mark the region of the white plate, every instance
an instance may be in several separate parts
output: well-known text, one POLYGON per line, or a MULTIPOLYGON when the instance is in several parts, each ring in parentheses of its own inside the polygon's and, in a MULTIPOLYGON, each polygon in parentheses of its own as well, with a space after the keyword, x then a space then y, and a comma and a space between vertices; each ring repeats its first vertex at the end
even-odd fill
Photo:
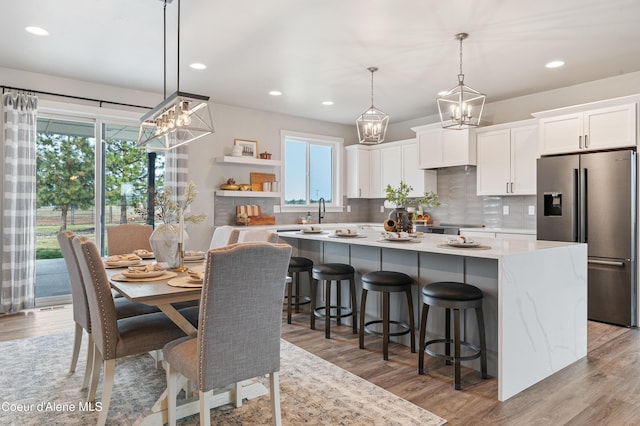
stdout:
POLYGON ((361 235, 358 233, 334 233, 333 235, 337 237, 357 237, 361 235))
POLYGON ((123 275, 128 278, 149 278, 158 277, 164 274, 167 271, 161 270, 157 270, 159 271, 148 271, 132 272, 130 271, 122 272, 122 276, 123 275))
POLYGON ((302 230, 301 233, 306 234, 318 234, 324 232, 320 229, 316 230, 302 230))
POLYGON ((412 241, 415 239, 411 237, 399 237, 397 238, 383 238, 387 241, 396 241, 400 242, 407 241, 412 241))
POLYGON ((478 242, 467 242, 463 243, 448 243, 446 244, 452 247, 463 248, 470 248, 479 247, 481 244, 478 242))
POLYGON ((140 265, 141 264, 141 260, 132 260, 126 261, 122 260, 124 261, 106 262, 105 261, 106 266, 112 268, 116 268, 132 266, 140 265))

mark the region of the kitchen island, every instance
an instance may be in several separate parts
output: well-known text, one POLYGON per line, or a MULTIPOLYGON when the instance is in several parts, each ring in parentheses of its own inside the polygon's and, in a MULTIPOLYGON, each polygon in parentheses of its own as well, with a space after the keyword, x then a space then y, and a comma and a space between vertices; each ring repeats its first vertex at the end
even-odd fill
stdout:
MULTIPOLYGON (((349 263, 356 269, 358 282, 361 275, 371 271, 384 269, 403 272, 413 277, 419 285, 414 290, 414 308, 417 324, 421 303, 419 287, 437 281, 458 281, 475 285, 483 291, 487 346, 488 372, 498 380, 498 399, 503 401, 585 356, 587 349, 587 244, 540 241, 478 239, 484 246, 480 248, 455 248, 446 246, 447 236, 427 234, 415 240, 403 242, 392 242, 381 239, 380 231, 360 226, 360 236, 337 238, 328 230, 321 234, 308 234, 297 231, 279 232, 280 237, 293 246, 296 255, 307 257, 318 263, 334 262, 349 263)), ((442 337, 444 332, 444 314, 430 315, 427 333, 429 338, 442 337)), ((467 341, 477 343, 477 329, 475 315, 470 312, 463 316, 467 341)), ((408 314, 405 301, 398 297, 392 300, 391 312, 406 319, 408 314)), ((380 302, 372 303, 375 295, 367 305, 367 316, 380 316, 380 302)), ((479 361, 475 360, 463 364, 479 370, 479 361)), ((406 345, 408 336, 403 336, 397 340, 406 345)))

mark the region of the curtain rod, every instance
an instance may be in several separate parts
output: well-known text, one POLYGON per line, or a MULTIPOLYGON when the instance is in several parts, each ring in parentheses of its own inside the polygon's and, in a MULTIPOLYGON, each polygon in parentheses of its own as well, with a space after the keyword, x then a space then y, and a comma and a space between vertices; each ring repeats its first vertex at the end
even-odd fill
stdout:
POLYGON ((91 98, 69 95, 55 93, 42 91, 19 88, 1 85, 3 95, 6 90, 14 90, 33 93, 38 94, 61 97, 73 99, 80 100, 95 102, 99 103, 99 107, 102 107, 103 104, 107 104, 114 105, 130 107, 145 109, 152 109, 152 107, 109 101, 91 98))

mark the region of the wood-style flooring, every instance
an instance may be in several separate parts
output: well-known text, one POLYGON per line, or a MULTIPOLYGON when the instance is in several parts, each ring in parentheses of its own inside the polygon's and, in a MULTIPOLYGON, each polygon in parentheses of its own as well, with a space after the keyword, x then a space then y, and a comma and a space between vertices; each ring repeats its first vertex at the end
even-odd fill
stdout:
MULTIPOLYGON (((294 314, 293 323, 289 326, 283 313, 283 338, 391 392, 448 420, 450 425, 565 425, 640 425, 640 331, 593 322, 588 324, 588 356, 503 403, 497 400, 497 379, 480 380, 478 372, 463 368, 462 391, 454 391, 452 383, 452 368, 426 355, 425 376, 417 375, 417 355, 410 352, 409 348, 396 344, 390 344, 389 361, 382 361, 382 339, 366 335, 364 351, 359 349, 357 335, 352 334, 350 327, 332 325, 332 339, 325 339, 323 321, 317 321, 317 330, 309 330, 307 313, 294 314)), ((0 317, 0 341, 29 337, 52 333, 73 331, 72 309, 69 304, 60 308, 44 310, 35 309, 16 315, 0 317)))

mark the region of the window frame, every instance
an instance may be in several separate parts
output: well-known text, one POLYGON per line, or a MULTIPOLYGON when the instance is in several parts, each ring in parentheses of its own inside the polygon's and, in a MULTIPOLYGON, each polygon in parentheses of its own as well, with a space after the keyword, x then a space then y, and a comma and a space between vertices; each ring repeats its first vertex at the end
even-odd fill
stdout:
MULTIPOLYGON (((286 139, 295 139, 306 143, 308 148, 309 144, 332 146, 332 202, 326 204, 326 210, 336 212, 343 210, 343 164, 344 138, 286 130, 281 130, 281 140, 282 164, 281 168, 282 186, 282 192, 280 200, 280 205, 281 212, 296 212, 307 211, 312 207, 317 207, 319 203, 312 203, 301 205, 286 205, 285 201, 286 151, 286 139)), ((307 166, 307 196, 309 189, 309 150, 307 149, 307 154, 306 158, 307 166)))

